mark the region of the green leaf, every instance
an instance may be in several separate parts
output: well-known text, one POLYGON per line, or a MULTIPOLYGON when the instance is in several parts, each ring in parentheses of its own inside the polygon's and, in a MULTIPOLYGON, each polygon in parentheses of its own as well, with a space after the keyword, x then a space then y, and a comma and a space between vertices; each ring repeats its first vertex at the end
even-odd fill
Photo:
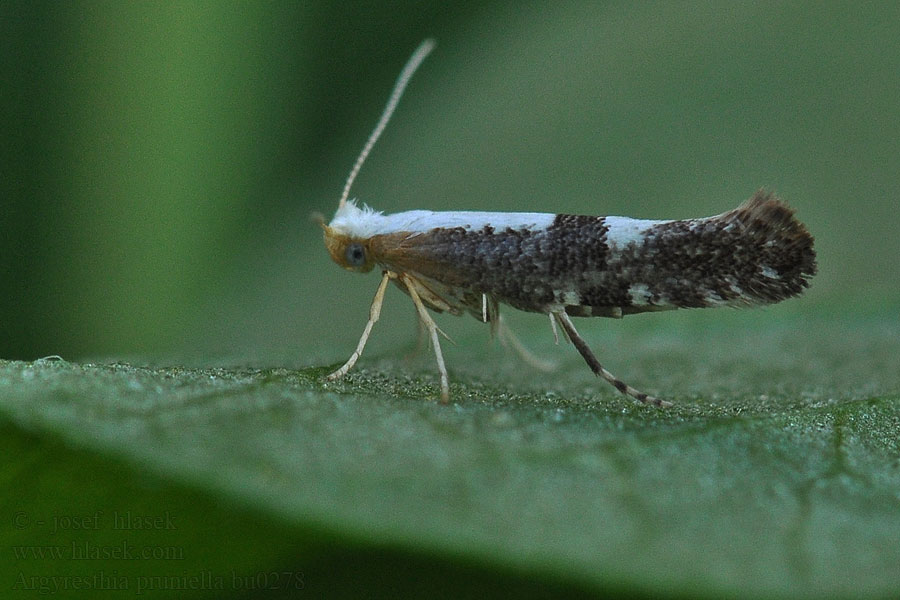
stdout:
MULTIPOLYGON (((155 589, 156 597, 175 597, 193 590, 217 597, 246 593, 247 586, 276 587, 279 594, 431 594, 437 597, 614 593, 701 597, 881 597, 900 594, 900 413, 897 324, 878 318, 839 319, 724 311, 711 328, 706 314, 668 315, 664 330, 651 320, 612 353, 593 343, 630 380, 675 402, 666 410, 637 406, 589 374, 570 347, 557 349, 561 365, 553 375, 535 374, 497 353, 466 342, 448 352, 453 398, 449 405, 438 404, 431 358, 412 369, 399 360, 366 356, 345 381, 325 382, 328 365, 304 369, 144 367, 127 364, 75 364, 56 359, 0 363, 0 421, 3 427, 0 475, 4 488, 2 532, 7 558, 0 568, 4 589, 67 588, 65 594, 95 595, 97 586, 155 589), (128 560, 110 554, 129 551, 150 553, 128 560), (82 548, 89 558, 73 560, 82 548)), ((555 348, 530 330, 524 338, 542 354, 555 348)))

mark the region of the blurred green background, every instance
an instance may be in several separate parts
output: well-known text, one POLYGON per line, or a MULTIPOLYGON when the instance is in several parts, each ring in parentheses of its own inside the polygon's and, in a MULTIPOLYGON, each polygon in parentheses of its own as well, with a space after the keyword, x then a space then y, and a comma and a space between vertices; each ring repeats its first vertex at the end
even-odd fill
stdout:
MULTIPOLYGON (((900 270, 897 212, 900 180, 900 3, 815 2, 302 2, 176 3, 7 1, 0 4, 2 147, 0 223, 0 357, 24 360, 57 353, 68 359, 146 356, 192 361, 275 359, 282 366, 343 361, 359 335, 377 279, 346 274, 329 261, 310 212, 332 213, 347 173, 376 120, 401 65, 423 37, 434 36, 439 46, 416 76, 393 121, 358 178, 353 195, 381 210, 518 210, 680 218, 720 213, 766 186, 788 200, 816 237, 821 270, 805 300, 791 302, 788 311, 868 312, 896 319, 900 270)), ((414 336, 412 307, 392 290, 373 350, 414 336)), ((471 320, 462 331, 485 335, 471 320)))

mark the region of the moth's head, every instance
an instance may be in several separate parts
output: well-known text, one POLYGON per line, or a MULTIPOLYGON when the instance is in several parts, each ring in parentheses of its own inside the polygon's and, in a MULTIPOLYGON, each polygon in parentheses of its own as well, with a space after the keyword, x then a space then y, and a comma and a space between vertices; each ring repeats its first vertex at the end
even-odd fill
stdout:
POLYGON ((326 225, 322 222, 321 225, 324 231, 324 239, 326 247, 333 261, 345 269, 362 273, 371 271, 375 263, 373 255, 368 245, 368 240, 353 237, 344 233, 337 228, 326 225))
POLYGON ((378 232, 378 225, 384 217, 379 213, 367 207, 358 208, 353 201, 347 201, 341 205, 330 223, 326 225, 324 221, 320 221, 324 234, 325 245, 332 259, 343 268, 358 272, 368 272, 374 267, 375 261, 371 245, 371 240, 378 232))

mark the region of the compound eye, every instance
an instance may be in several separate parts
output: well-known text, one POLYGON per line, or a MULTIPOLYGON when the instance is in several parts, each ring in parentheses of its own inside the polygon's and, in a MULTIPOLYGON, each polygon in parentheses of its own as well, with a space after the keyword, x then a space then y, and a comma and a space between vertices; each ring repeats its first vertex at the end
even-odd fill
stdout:
POLYGON ((364 246, 357 242, 352 242, 347 247, 345 251, 345 258, 349 266, 354 267, 363 267, 366 263, 366 254, 364 246))

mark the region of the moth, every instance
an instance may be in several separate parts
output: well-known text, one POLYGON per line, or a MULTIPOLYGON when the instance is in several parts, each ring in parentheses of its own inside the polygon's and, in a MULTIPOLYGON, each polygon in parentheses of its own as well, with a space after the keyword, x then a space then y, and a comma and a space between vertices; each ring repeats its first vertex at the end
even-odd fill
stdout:
POLYGON ((594 373, 640 403, 663 406, 669 403, 631 387, 604 368, 575 328, 572 317, 622 317, 626 315, 683 308, 756 306, 775 303, 802 293, 817 270, 812 237, 790 208, 773 194, 760 191, 736 208, 712 217, 681 220, 647 220, 624 217, 539 213, 414 210, 386 215, 348 199, 353 181, 394 111, 414 71, 435 46, 433 40, 425 40, 413 54, 399 76, 380 119, 363 148, 346 181, 336 213, 329 224, 323 223, 325 246, 334 262, 347 270, 364 273, 378 268, 382 274, 361 339, 348 360, 327 377, 332 380, 342 377, 356 364, 379 317, 387 285, 392 282, 410 297, 430 338, 439 370, 442 402, 449 401, 448 376, 439 341, 440 330, 428 310, 459 315, 468 313, 491 326, 493 332, 501 331, 500 305, 547 315, 556 337, 558 324, 594 373))

